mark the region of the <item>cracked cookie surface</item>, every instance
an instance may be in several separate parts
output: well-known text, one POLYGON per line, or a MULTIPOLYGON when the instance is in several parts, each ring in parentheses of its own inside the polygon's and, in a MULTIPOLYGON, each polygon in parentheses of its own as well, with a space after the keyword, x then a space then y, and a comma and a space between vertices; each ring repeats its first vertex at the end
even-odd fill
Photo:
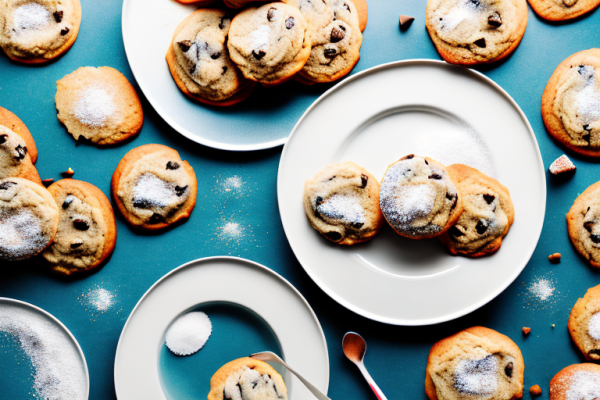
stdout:
POLYGON ((567 215, 568 230, 571 241, 580 254, 594 267, 600 268, 600 182, 597 182, 586 189, 575 201, 567 215))
POLYGON ((552 21, 562 21, 576 18, 591 11, 600 5, 600 0, 528 0, 533 10, 542 18, 552 21))

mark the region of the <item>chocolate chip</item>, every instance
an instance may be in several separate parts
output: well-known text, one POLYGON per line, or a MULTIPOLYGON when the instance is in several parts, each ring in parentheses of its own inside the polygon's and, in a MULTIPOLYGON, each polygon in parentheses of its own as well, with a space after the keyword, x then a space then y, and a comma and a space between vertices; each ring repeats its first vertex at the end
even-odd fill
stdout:
POLYGON ((11 187, 18 184, 17 183, 8 181, 7 181, 0 184, 0 190, 7 190, 11 187))
POLYGON ((342 236, 340 233, 333 231, 325 233, 325 235, 326 237, 333 241, 337 241, 341 240, 342 236))
POLYGON ((582 135, 582 138, 587 144, 588 147, 590 144, 590 136, 591 136, 589 131, 584 131, 587 132, 582 135))
POLYGON ((18 145, 15 149, 18 155, 14 158, 19 161, 24 159, 27 154, 27 150, 26 146, 24 146, 18 145))
POLYGON ((181 197, 185 192, 187 190, 188 186, 187 185, 183 187, 177 186, 175 188, 175 192, 178 197, 181 197))
POLYGON ((512 377, 514 368, 514 366, 513 362, 509 362, 506 366, 504 372, 505 370, 505 374, 509 377, 512 377))
POLYGON ((482 38, 474 42, 475 45, 481 48, 486 48, 486 42, 484 38, 482 38))
POLYGON ((62 205, 63 210, 64 209, 67 209, 74 200, 76 198, 72 195, 68 195, 65 199, 62 205))
POLYGON ((53 13, 53 17, 54 16, 56 22, 59 23, 62 21, 64 14, 64 12, 62 11, 57 11, 53 13))
POLYGON ((295 26, 294 18, 293 17, 289 17, 285 22, 285 25, 288 30, 295 26))
POLYGON ((578 68, 578 73, 584 77, 586 79, 592 79, 594 75, 594 70, 592 67, 585 65, 580 65, 578 68))
POLYGON ((428 161, 426 160, 428 159, 424 159, 425 164, 428 165, 429 165, 428 161))
POLYGON ((225 25, 224 23, 225 21, 230 19, 230 16, 228 15, 222 16, 219 24, 219 29, 224 29, 225 25))
POLYGON ((334 57, 338 54, 337 53, 336 49, 325 49, 324 52, 324 56, 328 58, 336 58, 334 57))
POLYGON ((405 158, 405 159, 409 159, 409 160, 414 158, 415 156, 414 154, 410 154, 411 155, 407 155, 405 158))
POLYGON ((90 227, 88 222, 82 219, 75 219, 73 222, 74 227, 78 230, 85 231, 87 231, 89 228, 90 227))
POLYGON ((178 44, 180 48, 184 53, 189 51, 189 50, 193 44, 194 43, 190 40, 185 40, 178 42, 178 44))
POLYGON ((164 218, 161 215, 154 213, 151 217, 149 221, 150 224, 158 224, 164 222, 164 218))
POLYGON ((176 170, 181 166, 176 162, 169 161, 166 165, 166 169, 169 170, 176 170))
POLYGON ((150 200, 143 198, 133 198, 132 203, 134 207, 144 209, 150 208, 152 207, 152 203, 150 200))
POLYGON ((590 131, 591 131, 589 124, 584 124, 583 127, 583 129, 589 132, 590 131))
POLYGON ((223 66, 222 68, 222 72, 223 71, 221 75, 223 75, 227 72, 228 68, 227 66, 223 66))
POLYGON ((5 143, 8 139, 8 135, 7 134, 4 134, 0 135, 0 144, 1 144, 5 143))
POLYGON ((210 55, 211 59, 215 60, 219 58, 221 56, 221 52, 216 52, 210 55))
POLYGON ((434 172, 433 174, 428 177, 429 179, 440 180, 442 179, 442 176, 434 172))
POLYGON ((321 197, 319 196, 317 197, 315 202, 317 207, 321 205, 323 203, 324 199, 321 197))
POLYGON ((470 0, 471 4, 472 4, 477 7, 481 6, 480 5, 480 1, 478 0, 470 0))
POLYGON ((276 13, 277 9, 273 7, 269 9, 267 13, 267 18, 269 22, 272 22, 275 17, 276 17, 276 13))
POLYGON ((63 37, 64 36, 69 33, 70 29, 67 27, 66 27, 62 29, 60 33, 63 37))
POLYGON ((489 25, 495 27, 500 27, 502 24, 502 19, 499 12, 498 13, 497 11, 489 15, 488 20, 489 25))
POLYGON ((261 49, 259 50, 254 50, 252 51, 252 55, 253 55, 255 59, 259 60, 263 58, 266 54, 267 53, 263 50, 261 49))
POLYGON ((589 357, 596 360, 600 359, 600 350, 597 349, 593 349, 588 352, 589 357))
POLYGON ((594 223, 593 221, 588 221, 583 224, 583 225, 586 230, 591 233, 594 223))
POLYGON ((487 194, 483 194, 483 197, 487 204, 491 204, 495 199, 495 196, 493 195, 487 194))
POLYGON ((42 183, 46 188, 48 187, 54 183, 54 179, 50 178, 48 179, 44 179, 43 178, 42 183))
POLYGON ((354 222, 356 223, 351 223, 350 226, 355 229, 359 229, 363 227, 364 226, 364 222, 354 222))
POLYGON ((81 247, 83 245, 83 241, 80 239, 76 239, 71 243, 70 247, 73 249, 75 249, 81 247))
POLYGON ((349 12, 351 13, 351 10, 348 4, 344 3, 343 7, 349 12))
POLYGON ((193 65, 190 69, 190 75, 194 75, 196 71, 197 68, 196 65, 193 65))
POLYGON ((332 177, 327 180, 330 181, 331 181, 337 177, 335 175, 333 176, 332 177))
POLYGON ((478 234, 482 235, 483 234, 487 231, 488 227, 488 223, 483 220, 480 219, 477 224, 476 226, 476 230, 478 234))
POLYGON ((591 234, 590 237, 591 241, 596 244, 599 244, 600 242, 600 235, 598 234, 591 234))
POLYGON ((336 43, 344 39, 345 35, 345 27, 341 26, 339 27, 334 27, 331 32, 330 39, 331 43, 336 43))
POLYGON ((453 200, 455 197, 456 196, 452 194, 447 192, 446 195, 446 199, 451 200, 453 200))
POLYGON ((457 228, 458 227, 454 226, 449 229, 449 234, 455 237, 457 237, 464 236, 464 233, 457 228))
POLYGON ((360 188, 364 189, 367 185, 368 181, 368 176, 364 174, 361 174, 361 184, 360 188))

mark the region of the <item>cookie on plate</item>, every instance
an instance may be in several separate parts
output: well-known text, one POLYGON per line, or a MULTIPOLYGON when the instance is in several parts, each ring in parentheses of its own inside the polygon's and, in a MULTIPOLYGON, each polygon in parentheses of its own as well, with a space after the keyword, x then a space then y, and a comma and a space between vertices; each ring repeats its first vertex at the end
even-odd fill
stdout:
POLYGON ((181 220, 189 218, 196 203, 197 187, 196 175, 187 161, 182 161, 177 151, 166 146, 155 144, 148 144, 133 149, 126 154, 118 165, 112 177, 111 184, 112 195, 118 208, 125 218, 133 227, 144 230, 156 230, 165 228, 181 220))
POLYGON ((582 155, 593 157, 600 157, 600 79, 596 79, 600 72, 600 49, 589 49, 574 54, 563 61, 556 69, 552 75, 543 93, 541 110, 544 123, 548 131, 553 138, 568 148, 582 155))
POLYGON ((465 399, 508 400, 521 398, 523 389, 524 363, 520 349, 510 338, 495 331, 484 327, 473 327, 464 330, 454 335, 437 342, 430 351, 426 370, 425 391, 430 400, 458 400, 465 399))
POLYGON ((268 85, 274 85, 285 81, 303 68, 311 53, 311 36, 308 23, 300 11, 296 8, 283 3, 270 3, 257 8, 253 7, 246 9, 232 19, 229 31, 228 49, 231 58, 238 66, 246 78, 268 85))
POLYGON ((600 366, 588 362, 583 364, 576 364, 566 367, 554 376, 550 383, 550 400, 591 400, 600 398, 600 366))
POLYGON ((586 189, 575 201, 567 215, 568 230, 571 241, 580 254, 594 267, 600 268, 600 180, 586 189))
POLYGON ((101 190, 89 183, 72 179, 63 179, 52 184, 48 189, 59 207, 59 224, 57 233, 52 244, 41 253, 40 262, 43 266, 47 267, 60 274, 69 275, 91 270, 99 267, 107 261, 114 249, 116 241, 116 226, 114 214, 110 202, 101 190))
POLYGON ((594 9, 600 5, 600 0, 528 0, 533 10, 542 18, 552 21, 563 21, 576 18, 594 9))
POLYGON ((48 190, 41 185, 22 178, 7 178, 0 181, 0 260, 11 261, 28 259, 33 257, 49 246, 54 238, 58 228, 59 218, 59 212, 57 204, 48 190))
POLYGON ((81 19, 81 6, 79 0, 2 0, 0 4, 0 46, 10 59, 24 63, 44 63, 56 58, 68 51, 74 43, 78 35, 81 19))
POLYGON ((510 197, 509 190, 494 179, 489 177, 475 169, 461 164, 455 164, 448 167, 447 170, 461 193, 463 211, 456 224, 439 237, 452 254, 459 254, 474 257, 484 256, 496 252, 500 247, 514 220, 514 207, 510 197))
POLYGON ((23 138, 26 144, 29 155, 33 164, 35 164, 37 160, 38 154, 37 148, 34 140, 29 130, 20 118, 10 111, 4 108, 0 107, 0 125, 4 126, 17 134, 23 138))
POLYGON ((576 345, 587 359, 593 361, 600 361, 600 285, 592 288, 588 289, 584 297, 578 299, 571 311, 568 324, 568 328, 571 336, 576 345))
POLYGON ((57 92, 55 98, 58 118, 66 127, 69 133, 77 140, 84 139, 99 145, 113 145, 126 140, 138 134, 143 126, 143 113, 141 103, 135 90, 126 78, 118 71, 110 67, 81 67, 57 82, 57 92))
POLYGON ((251 3, 264 3, 270 0, 225 0, 223 1, 226 6, 230 8, 241 8, 251 3))
POLYGON ((211 389, 207 400, 288 400, 287 388, 280 374, 267 363, 246 357, 229 362, 219 369, 213 376, 210 383, 211 389))
POLYGON ((402 158, 389 166, 381 182, 380 195, 380 205, 382 213, 389 224, 396 232, 402 236, 413 239, 425 239, 441 235, 451 227, 458 219, 463 209, 460 193, 452 179, 443 165, 427 157, 416 156, 411 154, 402 158))
POLYGON ((450 63, 466 65, 474 65, 494 62, 503 59, 514 51, 518 46, 525 32, 528 19, 528 10, 526 0, 429 0, 426 13, 426 26, 432 40, 443 59, 450 63))
POLYGON ((41 185, 42 183, 36 168, 33 163, 29 153, 27 144, 23 137, 19 135, 4 125, 0 125, 0 179, 12 177, 19 177, 33 181, 41 185))
POLYGON ((172 42, 168 50, 166 59, 173 78, 182 92, 194 100, 213 105, 227 106, 235 104, 247 98, 250 94, 254 86, 254 82, 245 79, 235 64, 231 61, 226 45, 231 19, 225 10, 211 9, 199 9, 182 21, 176 29, 172 42))
POLYGON ((328 166, 321 171, 312 179, 306 182, 304 190, 303 203, 306 214, 313 228, 326 238, 333 242, 344 245, 351 245, 369 240, 378 232, 383 223, 383 217, 379 207, 379 184, 373 175, 361 167, 351 162, 328 166))
POLYGON ((314 2, 307 2, 303 0, 284 0, 284 2, 299 9, 306 19, 310 27, 312 47, 310 56, 303 68, 298 74, 302 81, 312 83, 331 82, 337 80, 351 72, 360 59, 360 50, 362 42, 362 36, 359 20, 359 13, 352 0, 326 0, 314 2))

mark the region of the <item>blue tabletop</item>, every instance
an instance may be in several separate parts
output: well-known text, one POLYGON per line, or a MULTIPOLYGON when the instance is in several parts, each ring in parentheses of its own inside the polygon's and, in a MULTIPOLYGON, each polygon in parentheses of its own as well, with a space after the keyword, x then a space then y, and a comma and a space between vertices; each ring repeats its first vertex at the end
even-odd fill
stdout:
MULTIPOLYGON (((146 289, 166 273, 190 260, 213 255, 233 255, 251 259, 272 268, 294 284, 314 308, 326 334, 330 357, 331 374, 329 396, 333 399, 374 399, 356 368, 345 359, 341 350, 342 335, 351 329, 362 334, 369 344, 366 365, 389 399, 425 399, 423 385, 428 351, 435 341, 471 325, 485 325, 510 336, 520 346, 525 358, 525 388, 539 383, 547 400, 549 381, 562 367, 585 360, 571 342, 567 329, 568 314, 576 299, 600 281, 600 275, 586 264, 569 243, 565 216, 574 200, 586 187, 600 179, 598 164, 572 155, 578 169, 572 179, 557 181, 548 176, 548 196, 545 225, 537 248, 524 272, 502 295, 478 311, 452 322, 429 327, 403 328, 376 323, 347 311, 327 296, 311 281, 295 258, 285 238, 277 207, 276 178, 281 148, 251 153, 223 152, 197 145, 170 129, 139 92, 144 107, 145 123, 139 138, 113 149, 76 144, 57 120, 54 101, 57 80, 81 66, 110 66, 122 71, 138 90, 124 52, 121 30, 122 0, 83 1, 83 19, 79 37, 73 48, 57 62, 43 66, 21 66, 0 55, 0 105, 16 113, 30 128, 39 149, 38 169, 42 178, 60 179, 60 172, 72 166, 78 179, 89 181, 109 195, 109 179, 122 156, 132 148, 149 143, 160 143, 175 148, 193 166, 198 177, 198 204, 188 223, 159 234, 141 234, 134 231, 117 215, 118 241, 113 257, 103 269, 85 279, 63 280, 40 271, 25 262, 0 266, 0 295, 30 302, 57 316, 76 336, 87 358, 91 384, 90 399, 114 399, 113 366, 118 337, 129 314, 146 289), (542 301, 530 294, 529 287, 545 278, 556 290, 548 300, 542 301), (110 307, 98 307, 96 296, 103 293, 111 298, 110 307), (558 266, 548 263, 548 254, 562 252, 563 260, 558 266), (241 234, 231 235, 223 227, 230 222, 241 229, 241 234), (523 325, 533 329, 526 339, 521 332, 523 325)), ((511 94, 529 118, 538 140, 546 168, 564 152, 546 134, 539 111, 542 92, 555 67, 570 54, 600 45, 600 11, 570 23, 556 24, 540 20, 530 9, 527 33, 515 53, 504 62, 479 69, 511 94)), ((413 58, 439 58, 424 26, 426 0, 370 0, 368 24, 356 72, 389 61, 413 58), (412 15, 417 19, 405 33, 398 29, 398 14, 412 15)), ((291 129, 294 124, 282 115, 282 129, 291 129)), ((5 391, 0 391, 0 399, 7 399, 5 391)))

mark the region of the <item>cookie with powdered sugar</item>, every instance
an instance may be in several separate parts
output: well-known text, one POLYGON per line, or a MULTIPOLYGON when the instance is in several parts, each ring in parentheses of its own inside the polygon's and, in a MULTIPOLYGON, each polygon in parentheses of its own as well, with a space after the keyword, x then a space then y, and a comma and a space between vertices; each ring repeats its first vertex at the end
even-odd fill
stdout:
POLYGON ((550 383, 550 400, 592 400, 600 398, 600 366, 589 363, 571 365, 563 369, 553 377, 550 383))
POLYGON ((313 228, 330 241, 343 245, 351 245, 369 240, 378 232, 383 223, 383 217, 379 207, 379 184, 373 175, 363 168, 351 162, 327 166, 314 177, 305 183, 303 202, 307 217, 313 228))
POLYGON ((10 111, 4 108, 0 107, 0 125, 4 126, 17 134, 22 137, 25 142, 27 148, 27 152, 29 155, 33 164, 37 163, 38 153, 37 148, 34 140, 32 135, 27 127, 21 119, 16 115, 10 111))
POLYGON ((390 226, 400 235, 412 239, 425 239, 441 235, 456 223, 463 209, 460 191, 443 165, 427 157, 422 157, 411 154, 402 158, 389 166, 381 182, 380 193, 380 205, 382 213, 390 226))
POLYGON ((57 82, 57 90, 55 98, 58 118, 60 122, 64 124, 68 132, 77 140, 87 140, 99 145, 113 145, 127 140, 140 133, 143 123, 143 116, 142 105, 136 92, 125 76, 115 69, 110 67, 81 67, 57 82))
POLYGON ((583 15, 597 8, 600 4, 600 0, 528 0, 531 7, 540 17, 552 21, 563 21, 573 19, 583 15))
POLYGON ((593 267, 600 268, 600 180, 587 188, 582 194, 578 196, 571 208, 567 214, 567 223, 569 236, 573 245, 577 250, 593 267))
POLYGON ((187 161, 182 161, 177 151, 166 146, 155 144, 149 144, 132 149, 126 154, 118 165, 112 177, 111 184, 112 195, 118 208, 125 218, 133 227, 143 230, 157 230, 165 228, 189 217, 196 204, 197 188, 197 180, 193 169, 187 161))
POLYGON ((588 289, 584 297, 578 299, 571 311, 568 324, 568 327, 571 337, 586 359, 597 362, 600 361, 600 285, 588 289))
POLYGON ((524 361, 519 347, 508 337, 488 328, 477 326, 462 331, 438 342, 433 346, 429 354, 426 372, 425 391, 430 400, 459 400, 466 399, 491 400, 510 400, 522 398, 524 371, 524 361))

